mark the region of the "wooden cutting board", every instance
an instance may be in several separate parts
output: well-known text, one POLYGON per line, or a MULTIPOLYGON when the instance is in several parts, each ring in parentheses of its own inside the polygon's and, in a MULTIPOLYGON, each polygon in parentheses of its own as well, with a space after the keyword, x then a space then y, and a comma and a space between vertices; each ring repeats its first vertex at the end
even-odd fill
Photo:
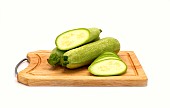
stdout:
POLYGON ((144 72, 144 71, 135 54, 133 51, 120 51, 118 54, 123 61, 127 64, 128 68, 126 73, 122 75, 118 76, 109 76, 105 77, 95 76, 89 73, 87 69, 88 65, 81 68, 75 69, 69 69, 59 66, 55 67, 55 68, 49 65, 47 61, 47 59, 49 56, 51 51, 45 50, 38 50, 40 51, 31 52, 27 54, 27 57, 29 61, 29 66, 20 72, 19 72, 17 76, 18 82, 31 86, 146 86, 147 84, 147 77, 144 72))

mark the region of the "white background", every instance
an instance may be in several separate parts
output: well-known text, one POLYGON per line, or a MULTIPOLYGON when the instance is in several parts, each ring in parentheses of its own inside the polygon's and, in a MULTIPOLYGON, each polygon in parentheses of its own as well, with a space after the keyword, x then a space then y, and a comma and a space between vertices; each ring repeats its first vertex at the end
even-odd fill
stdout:
POLYGON ((92 107, 97 108, 110 107, 123 108, 128 107, 132 108, 157 107, 166 108, 170 107, 169 101, 170 99, 170 62, 169 64, 170 56, 170 42, 170 1, 168 0, 105 0, 45 0, 0 0, 0 47, 1 51, 0 56, 0 108, 14 108, 12 107, 21 108, 47 108, 68 107, 81 108, 79 107, 87 108, 92 107), (117 38, 121 44, 121 50, 131 50, 135 52, 148 77, 148 86, 144 87, 30 87, 17 83, 16 79, 14 76, 14 67, 21 59, 25 58, 27 53, 31 51, 42 50, 52 50, 55 46, 54 41, 57 35, 66 30, 79 27, 97 27, 103 30, 101 37, 111 36, 117 38))

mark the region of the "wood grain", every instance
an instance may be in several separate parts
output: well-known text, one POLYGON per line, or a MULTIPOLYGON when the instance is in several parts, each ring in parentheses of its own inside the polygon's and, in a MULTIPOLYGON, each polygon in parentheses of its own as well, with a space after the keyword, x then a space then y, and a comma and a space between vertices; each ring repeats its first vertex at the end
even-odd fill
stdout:
POLYGON ((51 51, 45 50, 38 50, 40 51, 31 52, 27 54, 27 57, 30 63, 28 67, 18 73, 17 78, 20 83, 31 86, 146 86, 147 84, 147 77, 144 72, 144 71, 135 54, 133 51, 120 51, 118 54, 123 61, 127 64, 128 68, 126 73, 122 75, 118 76, 111 76, 105 77, 95 76, 91 74, 90 73, 87 69, 88 65, 81 68, 75 69, 69 69, 59 66, 55 67, 55 68, 49 65, 47 61, 47 59, 49 56, 51 51))

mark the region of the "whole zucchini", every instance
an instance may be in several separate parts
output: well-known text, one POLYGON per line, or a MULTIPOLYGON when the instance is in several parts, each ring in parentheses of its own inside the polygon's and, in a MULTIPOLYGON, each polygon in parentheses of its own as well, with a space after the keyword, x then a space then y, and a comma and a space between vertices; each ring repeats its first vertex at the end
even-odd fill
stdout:
POLYGON ((68 68, 72 69, 80 67, 86 65, 90 64, 93 60, 103 53, 106 52, 115 52, 117 54, 119 52, 120 48, 120 44, 118 40, 114 38, 110 37, 106 37, 108 38, 104 38, 99 40, 82 46, 68 51, 64 53, 62 58, 60 60, 62 61, 60 61, 62 65, 62 66, 66 66, 68 68))
MULTIPOLYGON (((56 47, 57 48, 55 48, 52 50, 50 55, 48 59, 47 60, 48 63, 53 66, 61 65, 60 60, 63 55, 66 51, 60 50, 56 47)), ((100 37, 98 37, 92 42, 100 40, 100 37)))

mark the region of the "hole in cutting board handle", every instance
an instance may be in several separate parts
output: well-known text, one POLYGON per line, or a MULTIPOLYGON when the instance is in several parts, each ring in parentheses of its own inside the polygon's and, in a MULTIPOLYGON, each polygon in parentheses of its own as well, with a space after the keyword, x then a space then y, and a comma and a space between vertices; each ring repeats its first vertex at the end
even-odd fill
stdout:
POLYGON ((25 58, 21 60, 15 67, 15 76, 17 76, 18 72, 19 71, 17 71, 20 65, 25 61, 27 61, 29 64, 28 58, 25 58))

